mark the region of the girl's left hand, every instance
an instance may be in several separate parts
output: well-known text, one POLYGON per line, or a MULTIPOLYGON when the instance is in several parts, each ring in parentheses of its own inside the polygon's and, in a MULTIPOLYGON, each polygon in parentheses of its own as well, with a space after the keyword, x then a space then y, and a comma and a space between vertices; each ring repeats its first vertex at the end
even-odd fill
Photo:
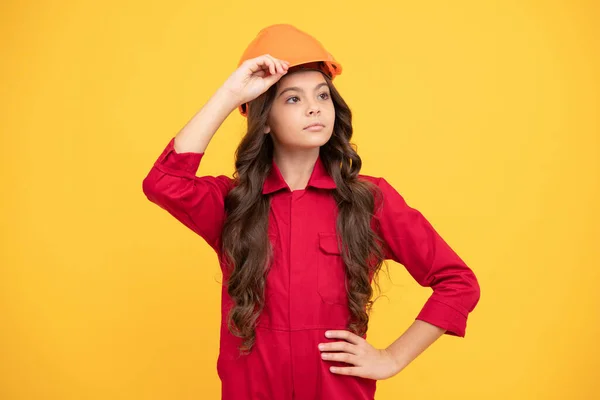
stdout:
POLYGON ((321 350, 322 359, 326 361, 339 361, 354 365, 350 367, 331 366, 330 370, 334 373, 344 375, 350 375, 372 379, 381 380, 389 378, 395 375, 400 371, 400 367, 396 361, 388 351, 384 349, 377 349, 372 346, 363 338, 349 331, 343 330, 332 330, 325 333, 328 338, 338 338, 346 340, 319 344, 319 350, 321 350))

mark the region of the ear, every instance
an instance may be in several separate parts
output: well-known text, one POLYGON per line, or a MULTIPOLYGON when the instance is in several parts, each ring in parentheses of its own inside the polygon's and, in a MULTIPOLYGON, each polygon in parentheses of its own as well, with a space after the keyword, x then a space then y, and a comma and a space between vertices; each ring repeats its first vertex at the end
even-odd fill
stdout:
POLYGON ((271 130, 269 126, 267 125, 266 125, 264 130, 264 134, 266 134, 270 133, 271 130))

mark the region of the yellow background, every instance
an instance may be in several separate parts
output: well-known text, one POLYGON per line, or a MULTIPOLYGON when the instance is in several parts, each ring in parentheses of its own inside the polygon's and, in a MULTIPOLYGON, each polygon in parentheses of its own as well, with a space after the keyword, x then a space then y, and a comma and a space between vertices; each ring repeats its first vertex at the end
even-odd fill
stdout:
MULTIPOLYGON (((0 258, 0 399, 217 399, 221 388, 215 367, 218 350, 220 274, 215 253, 200 238, 144 197, 141 182, 164 147, 236 67, 239 56, 258 30, 273 23, 289 22, 317 37, 345 68, 335 82, 354 112, 355 142, 364 162, 363 173, 387 178, 414 207, 419 208, 476 273, 482 287, 481 301, 470 316, 465 339, 444 336, 397 376, 378 383, 377 399, 598 399, 599 395, 599 213, 600 7, 596 1, 400 1, 357 3, 326 1, 281 2, 217 1, 4 1, 0 7, 1 69, 2 248, 0 258)), ((415 283, 401 265, 390 262, 391 280, 380 278, 387 297, 376 302, 369 331, 370 343, 385 348, 408 327, 431 292, 415 283)), ((245 128, 245 119, 233 112, 210 144, 198 174, 232 174, 233 152, 245 128)))

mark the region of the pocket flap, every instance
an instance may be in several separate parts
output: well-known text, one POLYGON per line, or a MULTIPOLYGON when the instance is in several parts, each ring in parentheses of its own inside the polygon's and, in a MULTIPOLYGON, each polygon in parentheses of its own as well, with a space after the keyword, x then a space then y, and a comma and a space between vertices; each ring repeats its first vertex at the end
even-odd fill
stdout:
POLYGON ((341 253, 338 247, 337 238, 336 233, 319 233, 319 245, 322 250, 326 253, 331 254, 335 254, 339 255, 341 253))

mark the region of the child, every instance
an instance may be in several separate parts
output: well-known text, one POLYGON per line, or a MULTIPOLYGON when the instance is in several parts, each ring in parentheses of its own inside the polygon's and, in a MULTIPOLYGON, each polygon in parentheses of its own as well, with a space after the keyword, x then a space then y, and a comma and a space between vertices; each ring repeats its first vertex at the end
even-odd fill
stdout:
POLYGON ((222 383, 222 399, 373 399, 377 380, 390 378, 398 373, 442 334, 464 337, 467 317, 479 300, 479 285, 473 272, 445 242, 420 212, 408 206, 401 195, 384 179, 360 174, 361 159, 350 143, 352 135, 351 111, 331 82, 343 69, 315 38, 285 23, 262 29, 243 54, 237 69, 166 147, 143 182, 144 194, 204 239, 216 251, 223 274, 221 339, 217 370, 222 383), (365 340, 372 300, 371 282, 387 258, 402 264, 420 285, 432 287, 434 291, 408 330, 386 349, 375 349, 365 340), (236 151, 234 176, 195 176, 210 139, 228 115, 237 108, 248 120, 248 129, 236 151))

